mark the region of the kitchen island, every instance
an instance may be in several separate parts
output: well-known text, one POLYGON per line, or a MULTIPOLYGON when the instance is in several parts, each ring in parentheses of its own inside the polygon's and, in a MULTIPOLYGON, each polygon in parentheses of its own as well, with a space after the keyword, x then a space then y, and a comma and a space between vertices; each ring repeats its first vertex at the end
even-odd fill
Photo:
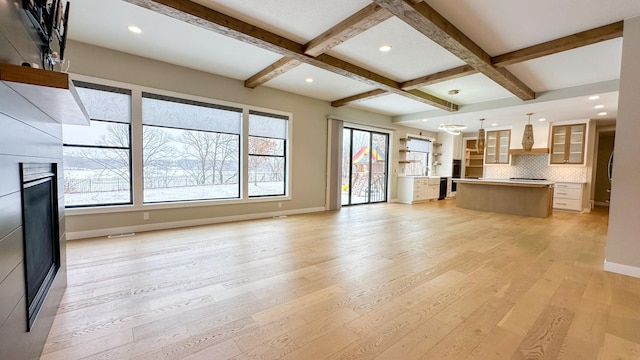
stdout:
POLYGON ((547 217, 552 214, 553 202, 553 192, 554 182, 546 181, 537 181, 490 179, 455 179, 457 186, 456 202, 457 207, 475 210, 495 212, 536 217, 547 217))

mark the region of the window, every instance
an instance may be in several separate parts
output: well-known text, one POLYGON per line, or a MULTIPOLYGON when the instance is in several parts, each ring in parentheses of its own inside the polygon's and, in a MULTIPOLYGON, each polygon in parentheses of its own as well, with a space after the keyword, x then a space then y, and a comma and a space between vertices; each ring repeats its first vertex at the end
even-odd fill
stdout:
POLYGON ((250 111, 249 115, 248 148, 248 197, 286 195, 286 161, 288 125, 288 117, 284 116, 254 111, 250 111))
POLYGON ((408 152, 406 154, 405 159, 410 162, 405 167, 405 175, 427 175, 429 170, 429 155, 432 150, 432 144, 430 141, 414 138, 409 138, 407 145, 408 152))
POLYGON ((240 198, 240 133, 242 122, 242 109, 170 97, 147 93, 143 93, 142 102, 144 203, 240 198))
POLYGON ((131 112, 131 100, 130 91, 122 89, 79 82, 75 82, 77 92, 90 116, 90 126, 72 125, 63 124, 63 150, 65 201, 67 207, 126 204, 132 204, 131 187, 131 138, 130 134, 131 112))
POLYGON ((74 81, 78 94, 89 114, 90 126, 63 124, 63 149, 65 200, 67 208, 112 205, 135 205, 212 200, 245 201, 251 198, 288 196, 290 115, 268 110, 264 111, 249 110, 248 106, 222 103, 218 101, 178 94, 160 94, 135 88, 131 89, 74 81))

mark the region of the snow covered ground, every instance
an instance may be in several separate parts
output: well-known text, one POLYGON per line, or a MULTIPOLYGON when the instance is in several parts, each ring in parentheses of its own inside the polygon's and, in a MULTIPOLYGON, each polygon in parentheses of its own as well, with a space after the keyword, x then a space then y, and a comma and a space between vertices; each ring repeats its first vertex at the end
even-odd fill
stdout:
MULTIPOLYGON (((144 203, 198 200, 223 199, 239 198, 239 184, 225 184, 223 185, 209 185, 152 189, 144 189, 144 203)), ((130 203, 130 194, 128 190, 123 191, 112 191, 81 193, 71 193, 65 194, 65 202, 66 206, 81 206, 101 204, 117 204, 130 203)), ((284 186, 283 182, 267 182, 263 183, 249 183, 249 195, 281 195, 284 191, 284 186)))

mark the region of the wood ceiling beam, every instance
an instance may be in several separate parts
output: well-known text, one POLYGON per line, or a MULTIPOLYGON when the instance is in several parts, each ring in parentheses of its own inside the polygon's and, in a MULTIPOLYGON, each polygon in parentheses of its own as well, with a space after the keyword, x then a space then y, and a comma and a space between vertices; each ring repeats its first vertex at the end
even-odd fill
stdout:
POLYGON ((411 90, 426 86, 432 85, 438 83, 449 80, 451 80, 470 75, 477 73, 478 71, 469 65, 463 65, 455 68, 442 71, 422 77, 404 82, 400 83, 400 87, 404 90, 411 90))
POLYGON ((387 90, 378 89, 373 90, 341 99, 336 100, 331 102, 331 106, 335 107, 339 107, 348 105, 357 102, 371 99, 379 97, 388 94, 387 90))
POLYGON ((377 4, 372 3, 346 19, 329 29, 306 44, 304 52, 308 55, 313 56, 317 56, 375 26, 392 17, 393 15, 381 7, 377 4))
POLYGON ((530 100, 535 98, 535 92, 506 69, 493 66, 491 56, 487 53, 483 49, 431 7, 424 2, 415 3, 410 0, 372 0, 412 27, 474 68, 523 100, 530 100))
MULTIPOLYGON (((573 49, 580 47, 589 45, 623 36, 623 22, 621 21, 560 38, 497 56, 492 58, 492 62, 494 66, 501 67, 573 49)), ((474 74, 479 72, 469 65, 459 67, 424 76, 419 78, 400 83, 400 87, 404 90, 411 90, 449 80, 474 74)), ((368 93, 359 94, 332 102, 332 106, 342 106, 368 98, 368 93)), ((380 93, 376 95, 381 97, 385 93, 380 93)))
MULTIPOLYGON (((304 47, 305 54, 315 57, 323 53, 347 40, 392 17, 390 13, 376 4, 372 3, 310 41, 304 47)), ((249 88, 254 88, 265 83, 286 72, 298 66, 301 62, 288 57, 284 57, 262 70, 245 81, 245 86, 249 88)))
POLYGON ((497 67, 502 67, 569 50, 585 46, 620 37, 623 35, 623 27, 624 21, 614 23, 588 30, 525 48, 497 56, 492 58, 492 64, 497 67))
POLYGON ((445 100, 417 90, 405 91, 400 88, 398 82, 347 62, 325 54, 314 57, 305 54, 303 45, 268 31, 247 23, 191 1, 177 0, 125 0, 125 1, 148 9, 183 22, 200 27, 255 46, 346 77, 399 95, 449 111, 457 111, 457 106, 445 100))
POLYGON ((285 56, 279 60, 252 76, 244 82, 244 86, 251 89, 255 88, 292 69, 301 64, 302 63, 298 60, 285 56))

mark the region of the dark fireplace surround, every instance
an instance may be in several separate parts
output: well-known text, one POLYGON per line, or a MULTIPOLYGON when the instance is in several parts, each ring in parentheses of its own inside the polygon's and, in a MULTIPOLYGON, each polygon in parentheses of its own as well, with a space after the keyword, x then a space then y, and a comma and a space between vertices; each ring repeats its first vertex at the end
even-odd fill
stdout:
POLYGON ((57 163, 22 163, 20 167, 22 190, 22 209, 26 302, 27 308, 27 331, 31 330, 36 320, 39 311, 54 280, 60 265, 59 227, 58 216, 57 163))

